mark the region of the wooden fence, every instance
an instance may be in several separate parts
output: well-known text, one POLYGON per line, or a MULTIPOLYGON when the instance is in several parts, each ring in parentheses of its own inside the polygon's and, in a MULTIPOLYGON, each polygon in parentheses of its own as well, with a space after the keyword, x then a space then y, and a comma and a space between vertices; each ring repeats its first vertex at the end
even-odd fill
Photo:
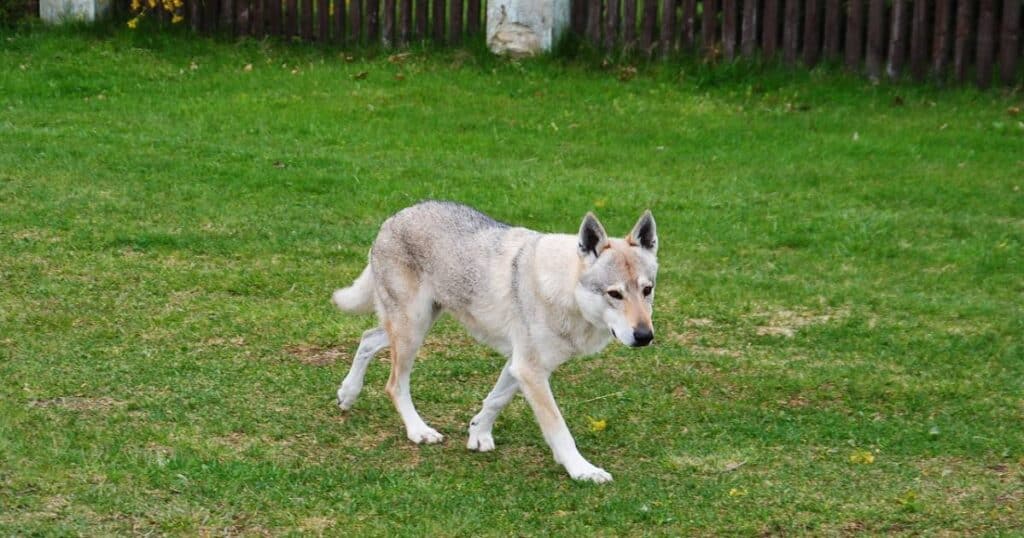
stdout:
MULTIPOLYGON (((1019 84, 1018 66, 1022 56, 1022 0, 571 0, 570 30, 596 48, 611 53, 630 52, 649 55, 699 53, 711 59, 729 61, 739 57, 781 58, 786 64, 813 66, 822 61, 841 62, 853 71, 864 72, 872 79, 910 77, 918 81, 930 78, 963 82, 971 80, 984 89, 995 79, 1007 85, 1019 84)), ((484 0, 184 0, 184 23, 197 32, 280 37, 346 45, 378 43, 395 47, 421 41, 457 45, 481 34, 484 26, 484 0)), ((128 15, 128 0, 113 0, 115 13, 128 15)))
POLYGON ((594 46, 611 51, 631 49, 647 54, 669 54, 679 51, 695 51, 714 59, 730 60, 741 57, 781 58, 785 63, 813 66, 822 61, 843 62, 850 70, 863 71, 875 81, 885 76, 895 79, 908 74, 917 81, 929 76, 963 82, 971 78, 981 88, 989 87, 997 65, 999 81, 1007 85, 1017 84, 1017 68, 1021 58, 1022 0, 594 0, 573 0, 572 29, 594 46))

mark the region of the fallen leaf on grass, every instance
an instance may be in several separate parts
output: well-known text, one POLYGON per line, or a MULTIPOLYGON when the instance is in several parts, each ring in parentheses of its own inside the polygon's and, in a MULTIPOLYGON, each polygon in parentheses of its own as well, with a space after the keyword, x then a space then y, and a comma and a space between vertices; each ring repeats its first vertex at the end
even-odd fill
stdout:
POLYGON ((748 493, 745 488, 731 488, 728 493, 730 497, 737 497, 746 496, 748 493))
POLYGON ((353 81, 354 80, 362 80, 366 79, 369 73, 368 71, 362 71, 352 76, 353 81))
POLYGON ((874 455, 871 451, 865 450, 855 450, 849 457, 849 461, 853 464, 870 464, 874 463, 874 455))

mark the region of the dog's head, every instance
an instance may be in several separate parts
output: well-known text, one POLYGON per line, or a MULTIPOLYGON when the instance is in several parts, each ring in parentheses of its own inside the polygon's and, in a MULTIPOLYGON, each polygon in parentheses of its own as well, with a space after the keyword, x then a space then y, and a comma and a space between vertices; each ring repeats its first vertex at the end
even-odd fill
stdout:
POLYGON ((581 224, 578 237, 578 249, 584 267, 574 294, 585 318, 592 324, 609 329, 614 337, 624 344, 635 347, 646 346, 654 339, 652 312, 657 266, 658 243, 654 218, 649 210, 642 215, 625 239, 609 238, 602 225, 592 213, 588 213, 581 224))

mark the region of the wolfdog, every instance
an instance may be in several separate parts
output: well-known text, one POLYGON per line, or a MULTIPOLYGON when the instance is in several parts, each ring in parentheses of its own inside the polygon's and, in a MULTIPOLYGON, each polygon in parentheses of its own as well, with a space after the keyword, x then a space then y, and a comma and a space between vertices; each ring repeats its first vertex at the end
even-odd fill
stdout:
POLYGON ((439 314, 447 311, 477 339, 495 349, 508 359, 479 413, 469 423, 467 448, 483 452, 495 449, 492 428, 499 413, 520 390, 531 407, 555 459, 575 479, 601 483, 612 480, 612 475, 583 458, 556 404, 548 381, 552 372, 571 357, 599 352, 614 338, 631 347, 647 346, 653 339, 652 310, 657 269, 657 241, 655 220, 648 209, 624 239, 610 238, 593 213, 584 216, 577 235, 542 233, 501 223, 468 206, 444 201, 425 201, 400 211, 383 223, 369 253, 369 263, 351 286, 333 292, 332 302, 343 311, 354 313, 375 312, 380 325, 363 333, 352 364, 337 393, 339 407, 348 411, 359 396, 368 364, 377 351, 390 346, 391 370, 386 389, 402 419, 409 439, 415 443, 439 443, 444 437, 419 417, 410 395, 410 376, 416 353, 439 314))

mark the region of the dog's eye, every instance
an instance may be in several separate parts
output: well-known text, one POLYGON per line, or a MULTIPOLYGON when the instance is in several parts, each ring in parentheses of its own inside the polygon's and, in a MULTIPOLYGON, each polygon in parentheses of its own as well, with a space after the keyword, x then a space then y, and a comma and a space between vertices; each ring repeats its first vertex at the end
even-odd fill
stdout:
POLYGON ((612 297, 612 298, 620 300, 623 299, 623 295, 619 291, 615 290, 609 290, 606 292, 608 296, 612 297))
POLYGON ((653 290, 653 286, 645 286, 642 291, 644 296, 650 296, 653 290))

